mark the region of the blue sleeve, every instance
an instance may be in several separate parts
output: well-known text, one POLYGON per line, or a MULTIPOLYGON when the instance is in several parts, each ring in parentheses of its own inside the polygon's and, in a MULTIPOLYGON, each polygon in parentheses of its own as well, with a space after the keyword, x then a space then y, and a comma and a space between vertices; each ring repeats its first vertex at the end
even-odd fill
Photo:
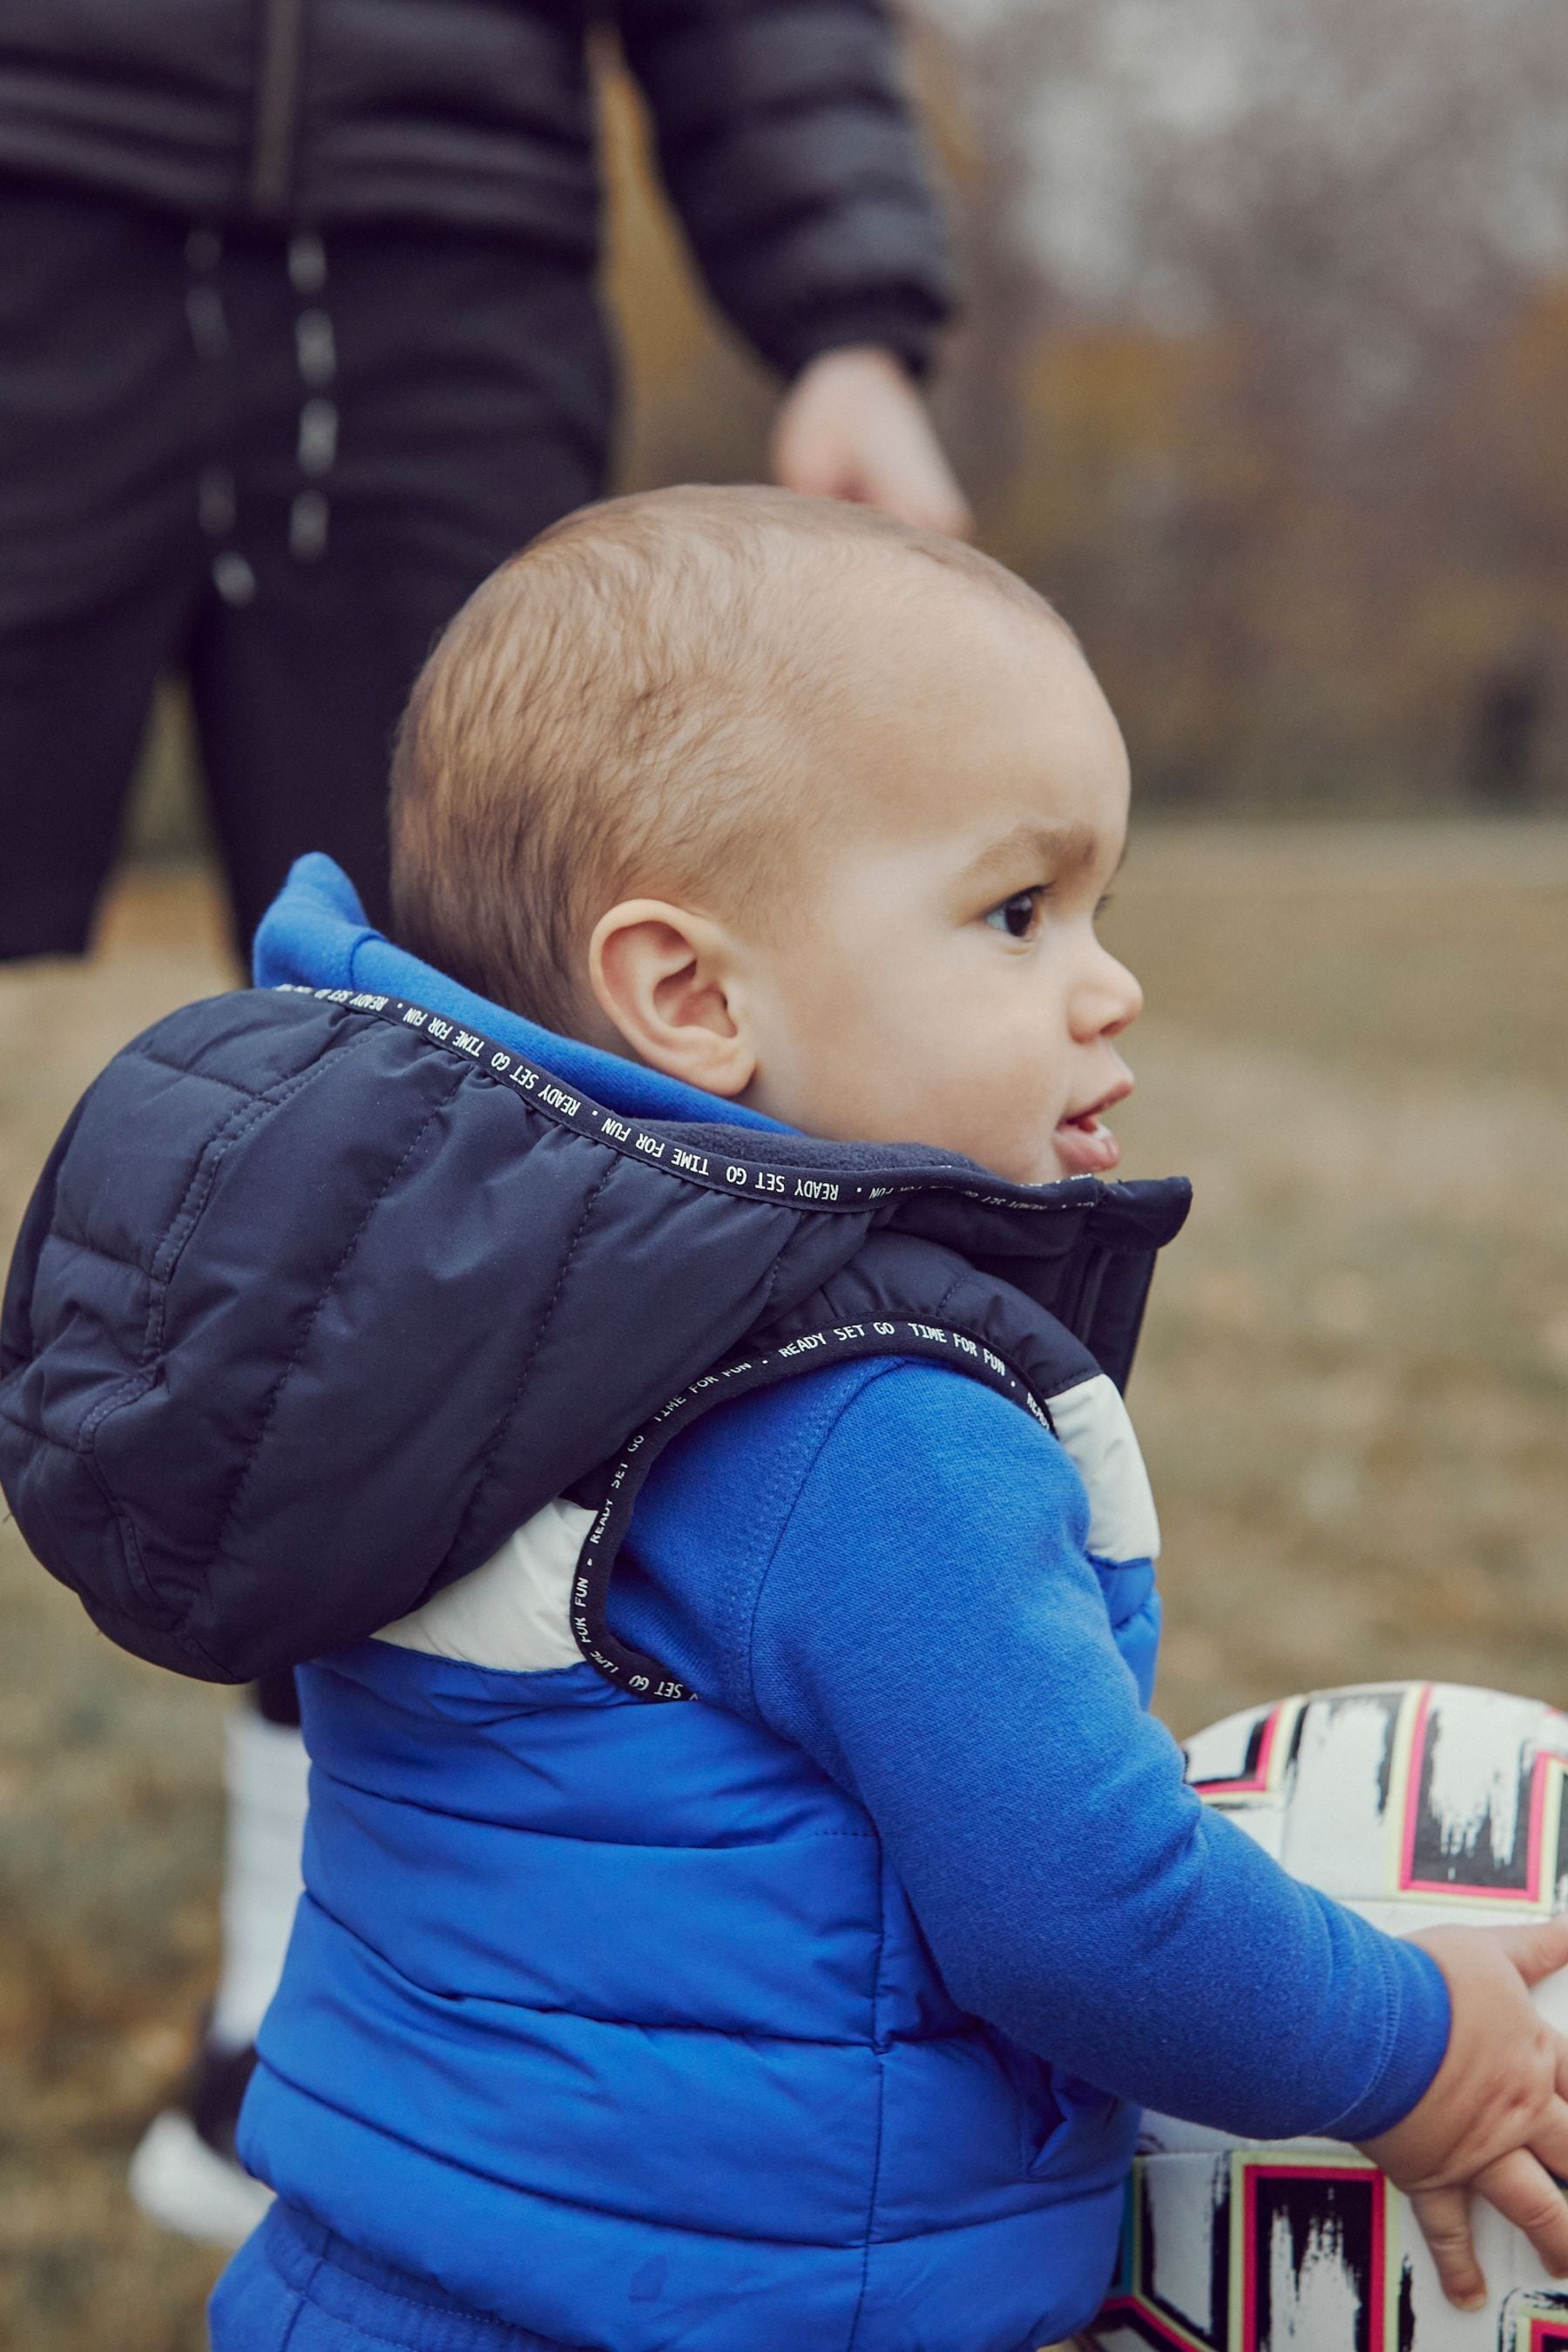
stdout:
POLYGON ((871 1814, 954 1999, 1048 2061, 1126 2098, 1245 2136, 1371 2137, 1408 2113, 1441 2063, 1450 2021, 1446 1984, 1432 1959, 1295 1880, 1184 1786, 1179 1748, 1143 1708, 1114 1640, 1100 1579, 1087 1550, 1087 1496, 1066 1453, 1016 1406, 962 1375, 905 1361, 818 1374, 728 1405, 677 1440, 640 1500, 612 1608, 619 1628, 710 1696, 798 1744, 871 1814))

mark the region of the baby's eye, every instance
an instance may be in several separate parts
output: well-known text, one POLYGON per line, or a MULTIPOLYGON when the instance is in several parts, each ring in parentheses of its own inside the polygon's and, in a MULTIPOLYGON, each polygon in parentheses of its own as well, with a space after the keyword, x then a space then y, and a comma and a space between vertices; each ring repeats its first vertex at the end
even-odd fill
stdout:
POLYGON ((988 926, 1005 932, 1016 940, 1026 939, 1035 929, 1043 891, 1037 887, 1014 894, 988 912, 984 919, 988 926))

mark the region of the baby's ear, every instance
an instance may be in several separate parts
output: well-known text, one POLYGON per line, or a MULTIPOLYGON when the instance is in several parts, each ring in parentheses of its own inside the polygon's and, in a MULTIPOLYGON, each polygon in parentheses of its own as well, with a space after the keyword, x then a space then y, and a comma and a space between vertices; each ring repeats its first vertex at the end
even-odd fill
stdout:
POLYGON ((590 980, 595 1002, 621 1041, 640 1062, 724 1098, 740 1095, 752 1079, 758 1056, 737 991, 734 947, 723 927, 667 902, 637 898, 619 904, 599 919, 589 946, 590 980))

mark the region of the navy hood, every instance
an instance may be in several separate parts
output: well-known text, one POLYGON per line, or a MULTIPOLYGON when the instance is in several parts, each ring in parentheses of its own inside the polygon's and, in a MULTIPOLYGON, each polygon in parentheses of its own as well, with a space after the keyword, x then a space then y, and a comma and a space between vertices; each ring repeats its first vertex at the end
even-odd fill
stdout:
POLYGON ((935 1297, 979 1266, 1079 1331, 1119 1381, 1130 1361, 1154 1252, 1186 1215, 1185 1183, 1007 1185, 956 1154, 815 1139, 527 1022, 461 988, 373 931, 339 870, 315 856, 300 862, 258 936, 257 986, 184 1008, 122 1049, 79 1104, 46 1167, 17 1241, 0 1325, 0 1480, 30 1547, 123 1647, 189 1675, 239 1681, 368 1635, 489 1557, 510 1532, 560 1493, 594 1494, 594 1477, 669 1399, 758 1334, 795 1328, 873 1238, 928 1249, 913 1295, 935 1297))

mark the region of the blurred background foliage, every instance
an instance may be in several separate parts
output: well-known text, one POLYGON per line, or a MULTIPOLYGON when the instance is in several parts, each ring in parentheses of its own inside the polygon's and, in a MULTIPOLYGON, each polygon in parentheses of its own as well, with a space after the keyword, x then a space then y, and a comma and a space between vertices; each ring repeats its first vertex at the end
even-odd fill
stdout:
MULTIPOLYGON (((1568 804, 1568 46, 1557 0, 928 0, 913 20, 913 68, 948 185, 967 303, 935 398, 990 548, 1060 603, 1083 637, 1130 734, 1145 805, 1386 811, 1568 804)), ((605 108, 614 194, 611 283, 630 373, 624 481, 752 476, 763 468, 770 390, 695 293, 651 182, 636 96, 612 74, 605 108)))

